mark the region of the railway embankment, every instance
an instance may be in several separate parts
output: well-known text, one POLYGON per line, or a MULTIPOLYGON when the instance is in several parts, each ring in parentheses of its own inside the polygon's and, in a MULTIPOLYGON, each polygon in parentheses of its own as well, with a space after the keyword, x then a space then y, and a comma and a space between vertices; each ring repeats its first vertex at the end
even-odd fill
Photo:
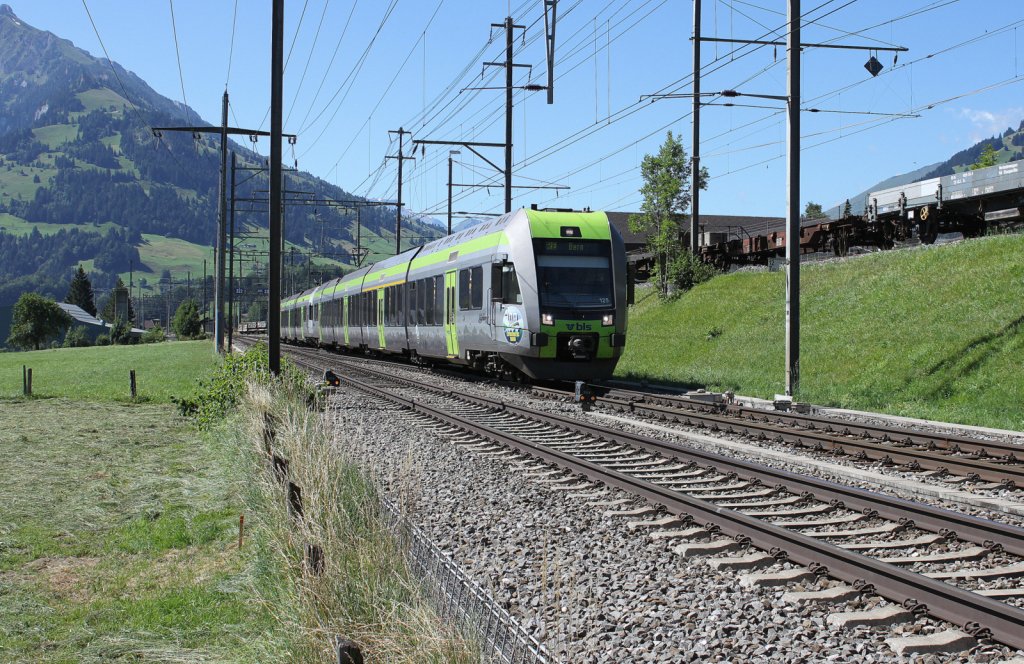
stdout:
MULTIPOLYGON (((1024 430, 1024 372, 1024 236, 1017 234, 868 255, 803 266, 800 400, 817 404, 1015 430, 1024 430)), ((719 276, 672 301, 661 301, 648 289, 637 289, 637 302, 630 311, 628 344, 616 374, 622 377, 674 383, 767 398, 781 392, 784 369, 784 276, 783 272, 743 271, 719 276)))

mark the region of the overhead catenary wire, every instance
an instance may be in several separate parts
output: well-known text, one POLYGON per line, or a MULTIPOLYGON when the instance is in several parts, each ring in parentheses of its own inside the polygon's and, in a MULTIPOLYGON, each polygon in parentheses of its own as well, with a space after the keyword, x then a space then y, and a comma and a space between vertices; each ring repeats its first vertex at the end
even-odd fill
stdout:
POLYGON ((231 35, 229 49, 227 72, 225 82, 225 89, 228 89, 229 85, 232 66, 236 26, 237 18, 238 0, 234 0, 234 4, 232 16, 231 35))
POLYGON ((287 125, 295 106, 296 101, 300 93, 310 65, 330 2, 330 0, 325 0, 322 13, 313 39, 305 65, 287 114, 285 120, 285 124, 287 125))
POLYGON ((173 0, 168 0, 170 8, 171 22, 176 55, 183 102, 187 123, 192 125, 185 90, 182 65, 174 12, 174 4, 173 0))

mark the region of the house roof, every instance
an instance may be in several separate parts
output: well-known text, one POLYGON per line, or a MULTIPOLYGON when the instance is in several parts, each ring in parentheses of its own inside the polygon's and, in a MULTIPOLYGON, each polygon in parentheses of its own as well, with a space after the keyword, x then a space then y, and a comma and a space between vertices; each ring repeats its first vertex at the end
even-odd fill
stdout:
MULTIPOLYGON (((112 328, 112 324, 104 321, 93 316, 77 305, 57 302, 57 305, 70 315, 74 321, 81 324, 112 328)), ((141 334, 145 331, 139 328, 132 327, 130 331, 136 334, 141 334)))

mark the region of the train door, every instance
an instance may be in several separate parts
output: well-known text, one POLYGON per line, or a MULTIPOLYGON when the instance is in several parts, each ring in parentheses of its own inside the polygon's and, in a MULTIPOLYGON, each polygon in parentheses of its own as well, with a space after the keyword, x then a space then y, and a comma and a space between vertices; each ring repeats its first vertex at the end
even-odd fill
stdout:
POLYGON ((377 330, 378 334, 379 348, 384 349, 385 347, 385 335, 384 331, 385 317, 385 304, 384 293, 385 289, 380 288, 376 290, 377 304, 377 330))
POLYGON ((459 349, 456 322, 457 301, 456 297, 457 293, 457 271, 453 270, 445 273, 445 296, 444 301, 445 305, 444 320, 445 333, 447 353, 448 357, 458 357, 459 353, 459 349))
POLYGON ((340 324, 343 328, 343 338, 345 346, 349 345, 349 296, 344 296, 342 299, 342 312, 340 324))

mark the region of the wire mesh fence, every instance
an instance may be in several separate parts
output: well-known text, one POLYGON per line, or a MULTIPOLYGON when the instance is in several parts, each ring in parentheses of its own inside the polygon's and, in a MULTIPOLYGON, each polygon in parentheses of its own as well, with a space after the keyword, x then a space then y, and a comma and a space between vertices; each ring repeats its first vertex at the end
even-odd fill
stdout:
POLYGON ((489 593, 461 570, 451 558, 430 541, 428 537, 387 499, 382 497, 381 502, 388 527, 401 544, 414 574, 420 579, 440 617, 457 627, 463 634, 479 643, 484 661, 511 664, 546 664, 553 661, 546 649, 528 633, 510 613, 496 603, 489 593))

